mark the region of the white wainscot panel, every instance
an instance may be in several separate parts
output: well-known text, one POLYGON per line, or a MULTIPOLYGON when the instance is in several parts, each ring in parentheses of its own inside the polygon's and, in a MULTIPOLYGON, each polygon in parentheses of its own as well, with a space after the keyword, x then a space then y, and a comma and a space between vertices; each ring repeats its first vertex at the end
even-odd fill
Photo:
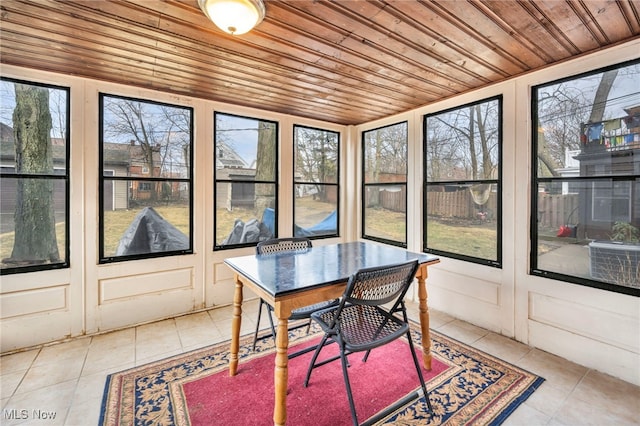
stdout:
POLYGON ((503 332, 502 327, 500 299, 500 284, 455 273, 435 267, 430 267, 427 281, 428 307, 445 312, 456 317, 496 332, 503 332))
POLYGON ((69 311, 64 310, 62 311, 50 311, 40 315, 30 315, 10 318, 0 322, 0 352, 4 353, 7 352, 61 340, 71 337, 71 323, 69 311))
POLYGON ((579 303, 572 300, 568 300, 532 292, 529 292, 529 320, 535 322, 556 328, 629 351, 640 353, 640 327, 638 315, 632 316, 579 303))
POLYGON ((193 287, 191 267, 183 269, 154 273, 149 273, 132 276, 104 279, 100 280, 99 284, 100 292, 100 304, 104 304, 137 297, 164 293, 177 290, 189 290, 193 287))
POLYGON ((3 320, 10 318, 32 314, 40 314, 53 311, 68 310, 68 284, 43 288, 24 290, 26 291, 17 291, 0 295, 0 315, 3 320))
POLYGON ((481 302, 493 305, 499 305, 499 295, 500 285, 497 283, 457 273, 436 267, 428 268, 427 289, 437 287, 447 291, 475 299, 481 302))
POLYGON ((529 321, 529 344, 533 346, 554 354, 576 363, 621 379, 633 384, 640 386, 640 354, 635 351, 629 351, 561 329, 538 322, 529 321))
POLYGON ((71 335, 72 313, 69 307, 69 284, 11 292, 0 295, 0 311, 2 318, 0 322, 0 352, 6 352, 66 338, 71 335))
POLYGON ((187 313, 196 309, 195 302, 196 298, 193 279, 194 273, 192 268, 181 269, 123 277, 104 279, 99 281, 98 329, 102 331, 115 329, 145 322, 163 319, 187 313))

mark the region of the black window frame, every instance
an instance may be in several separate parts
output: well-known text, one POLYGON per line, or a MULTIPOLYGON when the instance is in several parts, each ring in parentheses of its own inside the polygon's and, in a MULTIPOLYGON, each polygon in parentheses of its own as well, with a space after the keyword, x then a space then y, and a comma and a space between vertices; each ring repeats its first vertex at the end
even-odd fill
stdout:
POLYGON ((0 275, 10 275, 48 270, 67 269, 71 267, 70 228, 70 178, 71 158, 70 154, 71 128, 70 124, 71 108, 71 88, 66 86, 62 86, 0 76, 0 81, 4 81, 14 83, 60 90, 66 92, 66 100, 65 104, 66 110, 65 124, 66 128, 65 135, 65 166, 63 174, 56 174, 55 170, 63 170, 60 168, 54 168, 54 174, 34 174, 10 173, 3 173, 0 167, 0 181, 2 177, 17 179, 23 178, 34 179, 45 179, 55 181, 64 180, 65 193, 65 245, 64 260, 60 262, 11 267, 0 269, 0 275))
MULTIPOLYGON (((529 271, 530 275, 617 293, 640 297, 640 288, 627 287, 623 285, 619 285, 591 279, 538 268, 538 245, 539 239, 537 222, 538 202, 538 189, 540 184, 546 184, 551 185, 556 182, 580 183, 590 183, 605 182, 609 181, 613 184, 621 182, 629 182, 631 187, 640 183, 633 182, 640 179, 640 175, 626 174, 627 175, 607 174, 588 176, 566 177, 538 177, 538 131, 537 124, 539 120, 537 104, 539 89, 569 81, 575 80, 615 69, 619 69, 636 64, 640 64, 640 59, 634 59, 579 73, 532 86, 531 91, 531 162, 532 166, 530 203, 531 207, 529 222, 530 241, 529 252, 529 271)), ((640 199, 634 201, 640 204, 640 199)))
POLYGON ((144 259, 148 259, 194 254, 193 230, 194 224, 194 180, 193 163, 194 141, 194 111, 193 107, 140 98, 98 92, 99 116, 98 136, 99 144, 99 177, 98 190, 99 228, 98 245, 99 249, 98 256, 98 264, 106 264, 144 259), (105 175, 104 164, 104 111, 104 97, 114 98, 157 105, 184 109, 190 112, 189 134, 189 178, 167 178, 157 177, 105 175), (155 182, 163 183, 178 182, 187 183, 189 187, 189 248, 181 250, 173 250, 140 254, 112 256, 105 256, 104 251, 105 238, 104 233, 104 189, 106 181, 113 182, 122 181, 126 182, 141 181, 150 183, 155 182))
POLYGON ((278 238, 279 194, 280 190, 279 185, 279 173, 280 159, 279 155, 280 143, 280 133, 279 129, 280 123, 277 121, 230 113, 219 111, 214 111, 213 120, 214 131, 213 136, 214 155, 213 162, 213 187, 214 191, 213 202, 213 251, 217 251, 228 250, 247 247, 255 247, 259 242, 220 245, 216 243, 217 237, 217 205, 216 189, 218 183, 227 183, 232 184, 235 182, 243 184, 251 183, 255 185, 258 184, 272 184, 275 188, 274 205, 275 203, 274 214, 274 238, 278 238), (271 123, 274 125, 276 138, 274 145, 276 163, 275 167, 274 180, 272 181, 237 179, 239 180, 229 179, 218 179, 217 174, 216 161, 218 152, 216 142, 217 128, 217 116, 220 115, 271 123))
POLYGON ((408 149, 409 147, 408 120, 404 120, 398 122, 366 130, 361 133, 361 144, 362 150, 361 163, 361 190, 362 192, 360 201, 362 206, 361 211, 361 238, 398 247, 407 248, 408 238, 408 222, 407 218, 408 212, 408 180, 409 166, 408 149), (407 168, 404 182, 386 182, 366 183, 366 162, 365 135, 369 132, 378 131, 385 128, 388 128, 402 124, 407 127, 407 138, 406 142, 407 156, 407 168), (367 193, 367 187, 393 187, 404 186, 405 192, 405 229, 404 242, 373 236, 365 235, 366 223, 366 216, 365 212, 366 208, 365 198, 367 193))
POLYGON ((503 94, 497 95, 427 114, 423 116, 423 197, 423 252, 496 268, 503 269, 503 250, 502 245, 503 229, 503 206, 503 144, 503 94), (427 171, 427 122, 429 117, 494 101, 498 102, 498 162, 496 179, 468 180, 446 180, 429 182, 427 171), (496 199, 496 260, 460 254, 428 247, 427 235, 428 217, 427 203, 428 193, 427 188, 431 186, 450 185, 459 185, 463 186, 488 183, 497 187, 496 199))
POLYGON ((337 195, 336 204, 336 231, 337 232, 317 235, 305 236, 310 239, 317 239, 334 238, 340 236, 340 201, 341 197, 340 186, 340 154, 341 134, 340 132, 314 127, 304 125, 294 124, 293 129, 293 149, 294 153, 293 182, 293 186, 292 199, 294 200, 292 213, 293 223, 292 235, 296 236, 295 199, 296 199, 295 192, 296 185, 317 185, 330 187, 334 187, 337 195), (296 137, 298 128, 302 128, 310 130, 315 130, 335 134, 337 139, 336 160, 336 183, 318 183, 303 181, 297 181, 295 176, 296 164, 296 160, 295 155, 297 142, 296 137))

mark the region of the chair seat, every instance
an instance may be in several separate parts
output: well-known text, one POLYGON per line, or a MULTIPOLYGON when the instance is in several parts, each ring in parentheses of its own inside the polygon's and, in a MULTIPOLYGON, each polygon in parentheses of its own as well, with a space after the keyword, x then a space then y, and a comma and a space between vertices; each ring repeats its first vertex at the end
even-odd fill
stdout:
POLYGON ((310 318, 312 313, 319 310, 328 308, 339 305, 340 299, 335 299, 333 300, 323 301, 315 304, 306 306, 293 310, 289 319, 293 321, 293 320, 306 319, 310 318))
MULTIPOLYGON (((317 311, 311 314, 311 319, 317 322, 324 332, 322 339, 316 348, 308 368, 304 386, 308 386, 311 374, 314 369, 340 359, 351 413, 354 426, 359 425, 348 373, 349 362, 346 357, 351 353, 367 351, 362 361, 366 362, 371 350, 405 336, 407 342, 429 413, 432 409, 424 379, 413 344, 405 305, 403 299, 417 272, 418 260, 401 263, 361 269, 351 275, 342 298, 337 306, 317 311), (326 343, 337 343, 340 354, 317 361, 319 355, 326 343), (395 301, 389 309, 384 307, 395 301)), ((411 398, 420 398, 420 394, 415 391, 411 398)), ((382 381, 379 386, 385 385, 382 381)))
MULTIPOLYGON (((390 342, 407 333, 410 326, 376 306, 358 305, 350 305, 343 308, 339 324, 340 333, 346 349, 351 352, 364 351, 390 342)), ((331 330, 331 324, 339 310, 335 309, 326 309, 312 314, 312 318, 316 320, 325 332, 331 330)))

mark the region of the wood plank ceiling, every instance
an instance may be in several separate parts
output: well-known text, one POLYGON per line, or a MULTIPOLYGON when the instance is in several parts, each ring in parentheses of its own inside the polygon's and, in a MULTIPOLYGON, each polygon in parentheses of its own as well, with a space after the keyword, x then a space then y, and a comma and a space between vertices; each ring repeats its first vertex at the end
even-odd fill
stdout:
POLYGON ((589 52, 640 37, 640 0, 571 0, 525 1, 469 0, 419 1, 415 0, 329 1, 314 0, 266 1, 267 18, 250 33, 234 37, 221 32, 202 13, 195 0, 131 0, 95 1, 1 0, 0 62, 143 87, 177 94, 209 99, 343 124, 359 124, 422 106, 589 52))

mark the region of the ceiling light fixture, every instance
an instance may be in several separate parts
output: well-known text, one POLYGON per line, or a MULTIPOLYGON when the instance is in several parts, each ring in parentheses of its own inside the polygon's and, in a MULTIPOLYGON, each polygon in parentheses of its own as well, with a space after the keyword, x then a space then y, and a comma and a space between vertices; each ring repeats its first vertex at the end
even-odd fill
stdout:
POLYGON ((266 10, 262 0, 198 0, 198 3, 203 12, 214 24, 227 33, 233 35, 238 35, 243 34, 249 31, 257 25, 264 19, 266 10))

